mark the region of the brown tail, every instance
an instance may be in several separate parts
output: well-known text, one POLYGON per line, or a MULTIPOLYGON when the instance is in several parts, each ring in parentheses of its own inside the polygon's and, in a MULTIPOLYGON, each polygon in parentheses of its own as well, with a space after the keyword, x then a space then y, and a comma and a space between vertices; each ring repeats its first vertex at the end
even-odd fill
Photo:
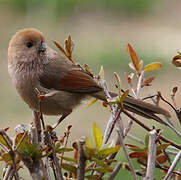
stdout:
MULTIPOLYGON (((123 106, 126 110, 127 110, 142 116, 149 119, 153 119, 157 121, 165 124, 159 117, 154 114, 161 114, 167 117, 171 117, 169 113, 169 112, 162 108, 144 101, 137 99, 136 99, 132 97, 127 97, 124 99, 123 106)), ((106 96, 104 92, 102 91, 92 94, 92 96, 101 100, 106 101, 106 96)), ((117 95, 116 93, 110 92, 110 94, 112 97, 116 97, 117 95)))

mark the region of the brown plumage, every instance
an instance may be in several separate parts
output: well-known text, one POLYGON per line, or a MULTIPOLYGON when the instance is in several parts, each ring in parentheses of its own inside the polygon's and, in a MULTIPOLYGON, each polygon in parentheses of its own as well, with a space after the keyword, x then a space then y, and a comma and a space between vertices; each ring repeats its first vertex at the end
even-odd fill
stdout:
MULTIPOLYGON (((101 87, 95 82, 93 78, 86 73, 82 71, 82 69, 75 65, 71 62, 46 45, 44 36, 41 32, 35 29, 23 29, 16 33, 12 38, 9 44, 8 53, 8 67, 10 75, 17 90, 20 95, 25 102, 29 105, 32 110, 39 111, 39 102, 37 96, 35 92, 36 87, 42 94, 53 93, 54 95, 44 99, 41 104, 41 110, 43 114, 52 115, 62 115, 60 121, 64 119, 67 115, 71 113, 74 107, 78 105, 84 98, 91 96, 105 101, 106 97, 101 87)), ((169 113, 165 110, 152 104, 141 101, 131 97, 127 97, 124 101, 124 108, 135 113, 145 117, 154 119, 160 122, 160 118, 154 114, 162 114, 168 117, 170 117, 169 113)), ((110 93, 114 96, 117 94, 110 93)))

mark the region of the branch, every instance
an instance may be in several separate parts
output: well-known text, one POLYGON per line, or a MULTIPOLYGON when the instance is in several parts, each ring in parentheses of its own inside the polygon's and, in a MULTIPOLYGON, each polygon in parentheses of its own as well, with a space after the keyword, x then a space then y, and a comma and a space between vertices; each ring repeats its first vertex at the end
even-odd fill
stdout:
POLYGON ((149 132, 149 147, 148 147, 149 149, 148 156, 147 169, 146 176, 145 180, 153 180, 154 178, 155 163, 156 159, 156 139, 157 133, 155 129, 149 132))
POLYGON ((114 169, 114 170, 109 177, 108 180, 113 180, 115 177, 119 172, 123 164, 121 163, 119 163, 114 169))
MULTIPOLYGON (((148 131, 149 131, 153 130, 151 129, 144 124, 133 116, 128 112, 125 110, 123 110, 124 115, 125 114, 135 122, 138 124, 143 128, 148 131)), ((181 149, 181 146, 175 143, 170 140, 169 140, 166 138, 162 136, 160 136, 160 139, 165 142, 167 143, 171 143, 169 144, 179 149, 181 149)))
POLYGON ((45 133, 46 144, 50 147, 50 150, 52 150, 52 157, 51 161, 52 159, 54 166, 55 164, 55 171, 57 180, 63 180, 63 178, 59 162, 58 161, 58 157, 57 159, 56 153, 54 147, 54 143, 53 145, 51 137, 48 131, 43 132, 45 133))
POLYGON ((176 156, 175 156, 174 160, 167 173, 165 177, 164 176, 164 180, 167 180, 173 171, 177 164, 181 158, 181 152, 180 150, 176 156))
POLYGON ((142 70, 138 80, 137 89, 136 94, 136 98, 139 98, 141 89, 141 85, 144 74, 144 70, 142 70))
POLYGON ((35 128, 36 134, 35 132, 33 139, 34 137, 34 143, 37 145, 39 145, 39 142, 41 142, 41 126, 40 119, 38 113, 39 112, 33 111, 33 117, 35 118, 33 118, 35 126, 35 128))
POLYGON ((144 145, 145 144, 144 141, 143 141, 137 137, 129 133, 128 133, 126 137, 132 140, 144 145))
MULTIPOLYGON (((121 111, 118 105, 116 104, 112 104, 114 105, 110 105, 110 106, 112 110, 112 114, 108 121, 105 132, 104 131, 103 140, 103 145, 107 143, 108 139, 109 139, 112 132, 117 119, 120 115, 121 111)), ((108 102, 112 99, 109 92, 106 82, 106 81, 99 78, 98 77, 99 83, 100 81, 101 86, 103 89, 107 97, 107 102, 108 102)))
POLYGON ((85 173, 86 159, 87 159, 85 155, 83 147, 85 143, 85 138, 81 138, 80 140, 79 138, 78 154, 78 161, 77 176, 77 180, 84 180, 85 173))
POLYGON ((7 180, 11 178, 9 177, 13 177, 14 171, 13 166, 12 165, 8 165, 6 172, 3 178, 3 180, 7 180))
POLYGON ((121 131, 119 130, 121 129, 117 129, 118 137, 119 135, 119 140, 125 154, 126 158, 127 158, 130 169, 131 172, 134 180, 137 180, 136 174, 134 170, 134 168, 130 159, 127 151, 125 146, 123 142, 123 136, 121 131))

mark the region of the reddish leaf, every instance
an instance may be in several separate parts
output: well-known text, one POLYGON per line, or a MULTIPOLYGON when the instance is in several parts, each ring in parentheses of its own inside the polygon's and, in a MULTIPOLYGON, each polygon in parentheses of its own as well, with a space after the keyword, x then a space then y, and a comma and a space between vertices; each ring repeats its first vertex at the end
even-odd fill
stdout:
POLYGON ((137 159, 142 158, 140 159, 144 158, 147 158, 147 153, 145 152, 132 152, 134 153, 130 153, 129 156, 131 158, 139 158, 137 159))
POLYGON ((154 77, 150 77, 146 79, 146 80, 142 82, 141 87, 143 88, 145 86, 151 86, 152 81, 156 78, 154 77))
POLYGON ((94 75, 92 71, 88 66, 87 64, 84 64, 84 68, 87 73, 92 77, 94 77, 94 75))
POLYGON ((134 50, 130 44, 128 43, 127 47, 127 51, 131 58, 132 62, 132 64, 133 64, 136 71, 139 72, 139 61, 135 51, 134 50))
POLYGON ((144 152, 146 150, 144 149, 134 145, 129 144, 125 144, 127 147, 128 148, 132 150, 133 151, 140 152, 144 152))
POLYGON ((172 90, 172 94, 173 92, 172 96, 173 98, 178 90, 178 87, 174 87, 172 90))
POLYGON ((66 52, 65 51, 58 42, 54 41, 53 42, 62 53, 66 56, 66 52))
POLYGON ((67 40, 65 40, 65 49, 66 55, 72 62, 72 58, 71 60, 72 56, 72 52, 74 47, 74 44, 72 40, 70 35, 69 34, 67 40))
POLYGON ((179 55, 181 54, 174 56, 172 60, 172 64, 176 66, 177 67, 181 67, 181 55, 179 55))
POLYGON ((167 157, 163 154, 161 155, 156 157, 156 160, 161 164, 165 163, 167 161, 167 157))

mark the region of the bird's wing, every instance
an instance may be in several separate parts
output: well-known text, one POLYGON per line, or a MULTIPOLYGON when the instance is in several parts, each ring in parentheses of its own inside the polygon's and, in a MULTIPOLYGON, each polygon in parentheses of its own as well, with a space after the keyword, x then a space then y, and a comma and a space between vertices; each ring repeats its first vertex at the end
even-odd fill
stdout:
POLYGON ((85 72, 81 70, 81 68, 67 61, 70 61, 61 56, 60 55, 58 59, 52 59, 49 63, 45 65, 43 71, 40 75, 39 79, 42 86, 49 89, 53 89, 61 91, 65 91, 73 93, 94 93, 102 90, 102 88, 96 83, 92 77, 85 72))

